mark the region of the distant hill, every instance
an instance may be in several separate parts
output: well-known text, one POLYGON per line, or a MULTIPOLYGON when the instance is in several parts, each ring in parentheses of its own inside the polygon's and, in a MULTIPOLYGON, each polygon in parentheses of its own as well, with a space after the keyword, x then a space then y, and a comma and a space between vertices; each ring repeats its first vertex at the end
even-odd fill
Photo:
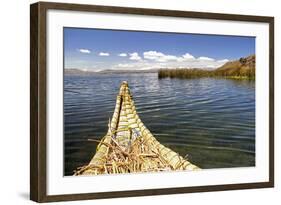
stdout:
POLYGON ((160 69, 158 72, 158 77, 161 78, 181 78, 185 79, 192 78, 213 77, 222 77, 226 78, 243 79, 255 79, 255 55, 251 55, 247 57, 243 57, 237 60, 231 61, 226 63, 222 66, 214 70, 210 70, 199 68, 194 68, 172 69, 160 69))
POLYGON ((69 69, 64 69, 64 74, 69 75, 89 75, 94 73, 90 71, 80 70, 82 69, 80 69, 73 68, 69 69))
POLYGON ((215 72, 218 74, 229 76, 245 76, 245 75, 249 76, 253 76, 255 73, 255 55, 251 55, 245 58, 240 58, 239 60, 231 61, 226 63, 222 66, 216 69, 215 72))

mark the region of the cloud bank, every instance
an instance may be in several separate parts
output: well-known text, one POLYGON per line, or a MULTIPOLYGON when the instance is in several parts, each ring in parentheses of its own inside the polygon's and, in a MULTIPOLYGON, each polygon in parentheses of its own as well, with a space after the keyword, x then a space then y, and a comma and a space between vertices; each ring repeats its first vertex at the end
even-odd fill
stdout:
POLYGON ((214 69, 221 66, 230 60, 226 59, 221 59, 217 60, 206 56, 202 56, 195 58, 191 53, 186 53, 180 56, 165 54, 161 52, 153 50, 142 52, 142 56, 135 52, 128 55, 130 61, 123 63, 119 63, 112 66, 112 69, 133 69, 140 70, 160 68, 195 68, 214 69))
MULTIPOLYGON (((121 53, 115 54, 115 59, 117 56, 122 57, 117 60, 112 61, 110 57, 110 53, 106 52, 101 52, 97 53, 98 56, 109 57, 106 61, 99 62, 99 65, 96 65, 98 61, 94 61, 88 66, 93 68, 98 66, 101 70, 106 69, 111 69, 122 70, 131 69, 140 70, 166 68, 172 69, 177 68, 191 68, 214 69, 218 68, 230 60, 226 59, 216 59, 206 56, 201 56, 197 57, 187 52, 180 55, 173 55, 165 53, 155 50, 149 50, 141 53, 137 52, 127 53, 121 53)), ((86 54, 90 54, 91 50, 85 48, 76 49, 81 53, 86 54)), ((114 58, 114 55, 111 57, 114 58)))
POLYGON ((137 52, 133 52, 135 53, 131 53, 129 54, 130 58, 128 59, 132 60, 137 61, 143 60, 142 59, 137 52))

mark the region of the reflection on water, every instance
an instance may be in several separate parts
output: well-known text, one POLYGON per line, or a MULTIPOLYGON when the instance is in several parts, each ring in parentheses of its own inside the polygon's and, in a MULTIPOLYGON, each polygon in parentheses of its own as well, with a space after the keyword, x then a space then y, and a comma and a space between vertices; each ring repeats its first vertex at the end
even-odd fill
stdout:
POLYGON ((92 76, 65 76, 64 81, 64 143, 65 147, 64 154, 65 175, 72 175, 75 168, 87 164, 95 152, 96 144, 86 140, 90 138, 100 139, 106 134, 108 121, 114 111, 116 96, 122 81, 128 81, 139 115, 143 122, 159 141, 184 156, 188 155, 189 160, 202 168, 217 168, 255 166, 255 81, 204 78, 188 80, 174 79, 164 79, 158 80, 156 73, 146 73, 144 74, 108 74, 92 76))

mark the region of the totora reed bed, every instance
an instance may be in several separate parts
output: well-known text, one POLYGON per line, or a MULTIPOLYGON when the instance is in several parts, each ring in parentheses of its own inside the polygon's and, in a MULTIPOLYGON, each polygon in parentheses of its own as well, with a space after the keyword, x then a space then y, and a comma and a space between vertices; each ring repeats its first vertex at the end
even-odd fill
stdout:
POLYGON ((156 139, 141 121, 137 113, 127 82, 122 82, 119 93, 117 97, 115 109, 111 120, 109 120, 107 134, 100 140, 88 139, 93 142, 99 143, 97 147, 96 152, 89 164, 78 168, 74 171, 74 175, 89 175, 108 174, 125 173, 148 172, 153 172, 179 170, 199 170, 200 168, 188 161, 177 153, 166 147, 156 140, 156 139))

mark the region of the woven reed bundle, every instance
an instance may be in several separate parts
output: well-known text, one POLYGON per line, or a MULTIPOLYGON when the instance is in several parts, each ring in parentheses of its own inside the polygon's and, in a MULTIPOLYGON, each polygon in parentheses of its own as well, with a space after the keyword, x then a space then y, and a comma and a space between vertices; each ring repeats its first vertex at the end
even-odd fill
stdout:
POLYGON ((122 82, 119 93, 117 97, 114 113, 111 121, 109 121, 107 134, 99 141, 88 139, 91 141, 99 142, 96 152, 88 165, 76 169, 74 175, 86 175, 109 174, 122 173, 145 172, 153 172, 175 170, 198 170, 199 168, 188 161, 175 152, 161 144, 156 139, 141 121, 137 113, 127 82, 122 82))

